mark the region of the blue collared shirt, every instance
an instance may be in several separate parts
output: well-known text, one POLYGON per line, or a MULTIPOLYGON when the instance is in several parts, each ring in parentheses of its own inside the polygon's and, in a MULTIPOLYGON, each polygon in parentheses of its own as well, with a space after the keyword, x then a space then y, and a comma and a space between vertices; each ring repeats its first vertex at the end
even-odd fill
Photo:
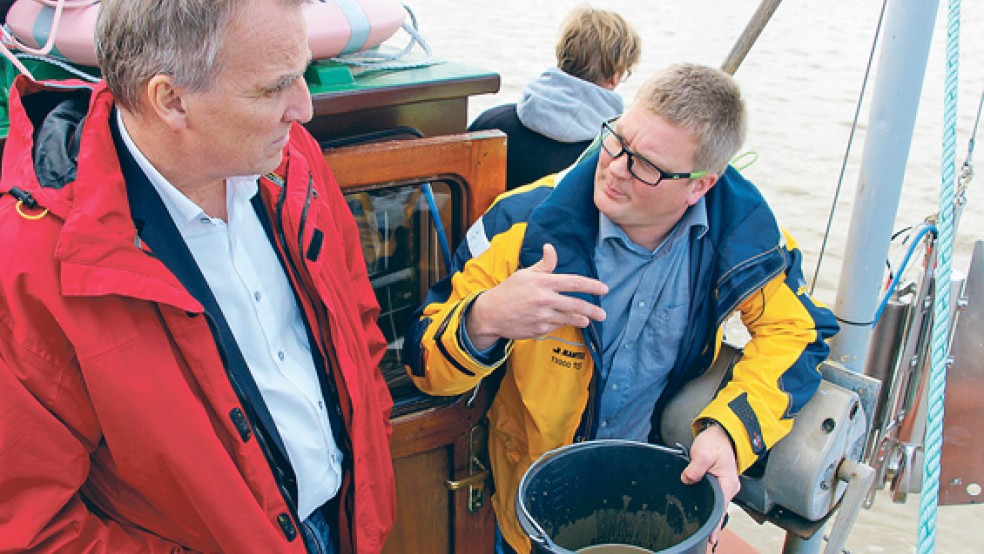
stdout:
POLYGON ((601 305, 607 315, 602 327, 602 365, 599 375, 600 408, 596 438, 618 438, 646 441, 651 428, 651 416, 656 402, 665 387, 679 350, 690 307, 689 266, 691 243, 703 237, 708 227, 705 203, 702 199, 689 209, 664 241, 652 252, 634 243, 619 226, 600 213, 598 242, 595 251, 595 262, 600 280, 609 285, 609 293, 601 298, 601 305))

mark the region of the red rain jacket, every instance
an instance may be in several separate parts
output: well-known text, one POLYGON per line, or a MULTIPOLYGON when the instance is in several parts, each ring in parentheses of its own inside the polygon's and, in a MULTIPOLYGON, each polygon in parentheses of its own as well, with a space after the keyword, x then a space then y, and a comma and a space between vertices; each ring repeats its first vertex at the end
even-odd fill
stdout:
MULTIPOLYGON (((230 380, 202 306, 137 237, 109 124, 114 99, 103 86, 72 82, 41 86, 19 78, 10 96, 11 128, 3 156, 0 207, 0 551, 147 552, 170 551, 305 552, 296 511, 289 503, 257 429, 230 380), (32 161, 34 124, 24 109, 41 110, 65 94, 88 96, 88 114, 81 136, 77 178, 60 189, 39 187, 32 161), (29 192, 38 203, 35 209, 16 202, 11 186, 29 192)), ((313 137, 295 125, 278 174, 287 181, 282 189, 275 179, 260 179, 261 195, 277 231, 294 238, 275 248, 300 270, 290 276, 318 345, 332 367, 329 378, 337 388, 348 446, 338 525, 343 551, 380 552, 395 518, 395 487, 389 448, 391 397, 377 368, 386 344, 376 324, 378 307, 368 279, 355 223, 313 137), (298 251, 298 228, 306 246, 317 229, 323 233, 322 253, 313 261, 298 251), (315 190, 303 226, 299 225, 310 182, 315 190), (277 204, 283 200, 283 217, 278 219, 277 204)))

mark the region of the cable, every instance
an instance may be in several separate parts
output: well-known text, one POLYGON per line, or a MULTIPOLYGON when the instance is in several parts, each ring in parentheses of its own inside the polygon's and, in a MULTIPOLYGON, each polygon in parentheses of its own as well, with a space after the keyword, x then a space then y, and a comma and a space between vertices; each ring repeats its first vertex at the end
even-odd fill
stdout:
POLYGON ((928 233, 932 233, 935 239, 938 230, 935 226, 926 224, 919 232, 909 246, 903 260, 894 275, 876 310, 874 317, 871 323, 872 326, 876 325, 895 290, 896 289, 904 271, 908 264, 913 253, 922 240, 928 233))
POLYGON ((879 16, 873 41, 859 95, 848 141, 842 163, 835 192, 831 206, 830 213, 820 249, 814 274, 810 287, 810 294, 812 295, 819 277, 819 273, 830 235, 835 211, 842 187, 850 152, 860 116, 865 91, 869 80, 883 21, 885 14, 888 0, 884 0, 879 16))

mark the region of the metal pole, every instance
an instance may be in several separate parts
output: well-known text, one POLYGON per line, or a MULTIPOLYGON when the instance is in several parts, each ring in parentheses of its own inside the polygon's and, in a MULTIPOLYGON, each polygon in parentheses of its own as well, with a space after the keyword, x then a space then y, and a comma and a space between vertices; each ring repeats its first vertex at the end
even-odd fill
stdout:
POLYGON ((776 10, 782 0, 762 0, 759 6, 725 60, 721 67, 723 71, 733 76, 739 66, 776 10))
MULTIPOLYGON (((884 271, 900 197, 938 6, 938 0, 890 0, 887 8, 878 61, 878 72, 872 98, 871 108, 843 266, 841 270, 834 311, 842 321, 842 330, 831 341, 831 359, 854 371, 863 371, 872 330, 872 322, 883 288, 884 271)), ((788 554, 818 554, 822 548, 821 531, 807 541, 787 533, 783 553, 788 554)))
POLYGON ((938 6, 938 0, 891 0, 887 9, 878 66, 859 178, 848 235, 844 264, 840 274, 835 311, 843 321, 841 332, 831 340, 831 359, 854 371, 862 371, 872 330, 872 321, 883 287, 884 272, 896 215, 938 6))

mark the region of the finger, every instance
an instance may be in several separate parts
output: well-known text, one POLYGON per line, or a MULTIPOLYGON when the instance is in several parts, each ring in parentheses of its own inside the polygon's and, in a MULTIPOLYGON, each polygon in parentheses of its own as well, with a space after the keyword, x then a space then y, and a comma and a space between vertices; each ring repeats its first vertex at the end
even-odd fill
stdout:
POLYGON ((740 480, 736 474, 730 474, 718 477, 718 480, 727 501, 729 501, 737 495, 741 488, 741 484, 740 480))
POLYGON ((681 475, 682 482, 686 484, 693 484, 701 480, 707 471, 709 467, 706 463, 698 459, 692 459, 690 463, 685 467, 681 475))
POLYGON ((556 311, 557 317, 549 323, 544 325, 545 327, 549 326, 551 328, 543 330, 538 336, 551 332, 561 327, 567 326, 571 326, 579 328, 587 328, 591 323, 592 319, 586 316, 579 314, 567 314, 556 311))
POLYGON ((557 255, 556 250, 550 243, 545 243, 543 246, 543 255, 541 259, 531 267, 532 270, 545 273, 552 273, 556 267, 558 258, 557 255))
POLYGON ((729 519, 729 515, 726 510, 714 531, 713 532, 708 542, 712 543, 715 549, 720 538, 720 534, 727 524, 729 519))
POLYGON ((566 323, 575 325, 583 328, 590 324, 590 320, 599 321, 604 321, 606 317, 606 313, 604 309, 599 306, 583 300, 566 296, 561 296, 561 302, 555 309, 565 317, 566 323))
POLYGON ((550 286, 554 291, 562 293, 582 293, 594 295, 604 295, 608 293, 608 287, 604 282, 588 277, 572 274, 554 274, 549 278, 550 286))

